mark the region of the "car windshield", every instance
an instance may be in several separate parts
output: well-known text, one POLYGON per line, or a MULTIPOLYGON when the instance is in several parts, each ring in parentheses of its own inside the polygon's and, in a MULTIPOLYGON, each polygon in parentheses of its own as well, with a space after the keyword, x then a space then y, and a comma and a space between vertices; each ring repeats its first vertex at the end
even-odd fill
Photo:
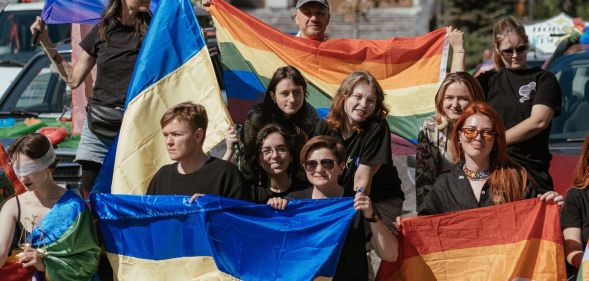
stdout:
MULTIPOLYGON (((27 10, 23 11, 3 11, 0 15, 0 61, 8 60, 12 60, 20 62, 24 64, 34 55, 38 48, 31 46, 32 35, 29 29, 36 17, 40 15, 41 10, 27 10)), ((49 29, 49 35, 53 42, 63 41, 70 38, 71 29, 69 24, 61 24, 59 25, 51 25, 49 29)))
POLYGON ((556 69, 551 69, 559 81, 561 89, 563 102, 560 116, 553 119, 550 137, 552 141, 582 141, 589 130, 589 123, 587 117, 589 110, 589 60, 577 59, 579 60, 571 60, 570 63, 562 64, 556 69))

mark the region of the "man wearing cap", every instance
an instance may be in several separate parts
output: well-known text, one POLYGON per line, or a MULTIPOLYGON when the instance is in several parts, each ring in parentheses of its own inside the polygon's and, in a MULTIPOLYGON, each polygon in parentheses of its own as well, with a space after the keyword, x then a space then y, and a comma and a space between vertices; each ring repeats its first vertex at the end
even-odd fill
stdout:
POLYGON ((329 5, 328 0, 298 0, 296 6, 296 11, 294 15, 294 19, 299 28, 297 36, 302 38, 320 41, 325 41, 327 38, 325 31, 330 20, 329 5))

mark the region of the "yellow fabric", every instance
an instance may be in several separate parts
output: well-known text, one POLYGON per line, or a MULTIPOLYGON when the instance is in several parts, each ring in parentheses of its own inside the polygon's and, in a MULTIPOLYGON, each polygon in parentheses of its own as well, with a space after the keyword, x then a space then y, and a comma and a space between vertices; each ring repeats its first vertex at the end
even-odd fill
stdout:
POLYGON ((160 167, 171 162, 166 150, 165 141, 161 132, 160 119, 167 109, 181 102, 190 101, 201 104, 206 108, 208 117, 208 127, 203 148, 206 152, 222 140, 225 132, 231 122, 227 108, 220 94, 220 90, 210 60, 207 48, 205 47, 186 63, 164 78, 145 90, 129 103, 123 120, 118 143, 112 182, 112 194, 144 194, 151 179, 160 167))
POLYGON ((404 260, 402 268, 402 279, 397 275, 388 280, 418 280, 422 281, 435 280, 439 281, 478 280, 482 281, 501 280, 552 280, 557 281, 566 279, 564 264, 554 264, 554 260, 558 259, 551 255, 565 255, 562 245, 549 241, 537 239, 532 239, 510 244, 461 249, 435 253, 414 257, 404 260))

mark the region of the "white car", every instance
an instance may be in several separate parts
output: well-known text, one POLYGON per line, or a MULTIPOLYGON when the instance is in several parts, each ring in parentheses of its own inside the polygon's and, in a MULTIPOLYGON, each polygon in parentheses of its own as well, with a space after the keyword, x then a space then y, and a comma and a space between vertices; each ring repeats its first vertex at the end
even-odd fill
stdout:
MULTIPOLYGON (((40 16, 45 2, 35 2, 33 3, 10 3, 0 7, 0 98, 4 95, 5 91, 23 67, 29 60, 39 49, 39 46, 31 46, 32 36, 29 28, 37 16, 40 16)), ((69 40, 71 33, 71 28, 68 23, 63 25, 52 25, 49 30, 49 34, 53 42, 57 42, 69 40)))

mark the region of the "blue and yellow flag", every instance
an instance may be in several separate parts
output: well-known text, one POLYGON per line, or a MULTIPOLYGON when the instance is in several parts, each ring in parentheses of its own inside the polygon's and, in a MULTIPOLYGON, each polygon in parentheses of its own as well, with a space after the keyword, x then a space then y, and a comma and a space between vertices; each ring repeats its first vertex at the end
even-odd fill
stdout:
POLYGON ((93 200, 100 220, 100 227, 108 257, 118 280, 287 280, 330 280, 334 275, 342 245, 355 213, 352 198, 291 201, 285 211, 278 211, 266 206, 209 195, 199 198, 190 205, 188 196, 163 196, 94 194, 93 200))

